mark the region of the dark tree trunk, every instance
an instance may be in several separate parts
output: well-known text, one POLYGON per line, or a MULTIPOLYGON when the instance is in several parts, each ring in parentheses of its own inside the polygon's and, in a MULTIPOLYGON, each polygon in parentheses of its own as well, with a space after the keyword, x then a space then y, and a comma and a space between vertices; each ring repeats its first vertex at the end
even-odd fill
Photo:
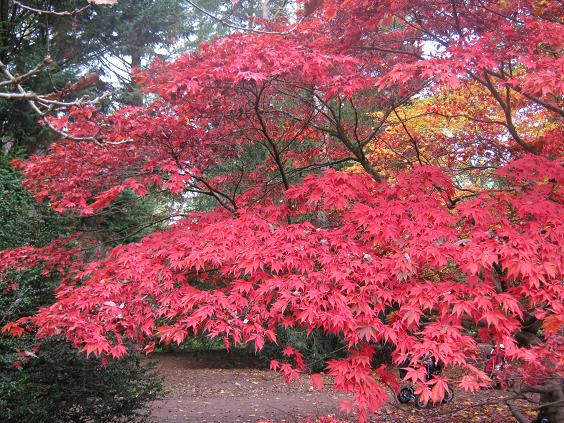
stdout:
POLYGON ((2 61, 6 61, 6 48, 8 47, 9 31, 10 31, 9 24, 9 0, 0 0, 0 57, 2 61))
MULTIPOLYGON (((138 89, 137 85, 132 78, 130 86, 130 92, 127 98, 126 103, 130 105, 137 106, 143 106, 143 97, 141 93, 138 89)), ((138 70, 141 66, 141 60, 142 56, 141 49, 137 47, 132 47, 130 51, 131 61, 131 69, 137 68, 138 70)))
POLYGON ((550 423, 560 423, 564 422, 564 395, 562 381, 554 381, 546 386, 547 390, 546 392, 541 392, 540 399, 541 405, 548 404, 542 408, 550 423))

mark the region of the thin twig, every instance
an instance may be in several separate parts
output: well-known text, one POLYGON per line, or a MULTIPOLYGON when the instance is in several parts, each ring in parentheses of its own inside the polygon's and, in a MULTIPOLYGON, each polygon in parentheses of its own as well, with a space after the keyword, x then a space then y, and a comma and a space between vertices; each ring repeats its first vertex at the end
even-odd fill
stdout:
POLYGON ((218 22, 227 27, 245 32, 249 32, 261 34, 282 35, 286 35, 291 33, 295 31, 302 22, 303 18, 298 21, 293 27, 286 31, 270 31, 260 30, 252 28, 243 27, 235 24, 221 17, 217 16, 203 8, 198 5, 190 0, 185 1, 200 12, 218 22))
POLYGON ((93 5, 90 3, 80 8, 75 9, 70 11, 62 11, 58 12, 49 10, 39 9, 23 4, 20 1, 14 0, 13 1, 14 4, 22 8, 30 11, 37 14, 49 15, 60 16, 65 17, 74 16, 83 12, 90 8, 93 5))

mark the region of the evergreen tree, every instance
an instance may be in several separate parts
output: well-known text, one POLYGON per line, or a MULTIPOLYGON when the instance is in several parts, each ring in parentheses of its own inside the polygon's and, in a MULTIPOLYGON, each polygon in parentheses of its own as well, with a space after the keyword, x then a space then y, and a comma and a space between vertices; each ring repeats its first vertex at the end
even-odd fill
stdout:
MULTIPOLYGON (((142 364, 138 355, 107 363, 81 354, 63 339, 36 340, 30 333, 15 337, 0 333, 0 422, 73 422, 80 421, 105 422, 119 417, 124 421, 136 420, 146 414, 145 405, 159 396, 162 388, 160 379, 150 366, 142 364)), ((56 216, 45 207, 36 206, 33 200, 20 183, 20 176, 4 159, 0 159, 0 249, 32 243, 41 246, 60 236, 69 234, 82 224, 73 219, 56 216)), ((40 267, 13 273, 13 280, 10 284, 0 282, 0 325, 24 316, 54 302, 54 287, 58 284, 58 280, 42 274, 40 267)), ((128 223, 113 215, 113 224, 123 226, 128 223)), ((131 211, 131 219, 140 214, 131 211)))
MULTIPOLYGON (((183 33, 183 26, 186 18, 185 9, 180 0, 122 0, 112 7, 95 6, 82 10, 87 3, 83 0, 50 1, 42 0, 19 2, 0 0, 0 60, 13 75, 21 75, 38 65, 49 55, 52 59, 52 63, 33 77, 24 81, 26 90, 36 93, 51 93, 66 100, 71 100, 88 93, 93 96, 107 90, 115 91, 114 101, 139 105, 140 97, 136 92, 129 76, 132 67, 141 67, 142 59, 150 57, 157 48, 173 45, 183 33), (65 16, 56 13, 68 12, 65 16), (47 12, 41 13, 30 9, 47 12)), ((0 140, 2 151, 6 154, 23 146, 29 154, 43 149, 54 139, 49 130, 37 123, 39 118, 26 101, 0 98, 0 126, 2 135, 0 140)), ((0 89, 6 93, 14 87, 6 83, 0 89)))

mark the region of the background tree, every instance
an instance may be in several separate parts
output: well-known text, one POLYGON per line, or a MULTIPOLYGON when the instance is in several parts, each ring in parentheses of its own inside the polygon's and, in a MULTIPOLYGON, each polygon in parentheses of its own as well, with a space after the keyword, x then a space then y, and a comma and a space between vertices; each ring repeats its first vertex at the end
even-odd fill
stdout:
MULTIPOLYGON (((18 82, 28 92, 43 96, 46 103, 37 103, 45 114, 52 114, 55 107, 62 108, 86 95, 92 99, 106 91, 114 91, 113 104, 126 103, 139 104, 141 97, 136 91, 129 76, 132 67, 141 67, 141 58, 150 58, 158 48, 164 48, 177 42, 184 34, 183 26, 186 19, 185 9, 180 1, 162 0, 139 2, 126 0, 115 2, 111 7, 92 4, 82 0, 56 1, 41 0, 22 2, 3 0, 0 5, 2 24, 0 39, 0 57, 5 69, 19 77, 18 82), (49 103, 58 100, 59 104, 49 103)), ((23 147, 30 153, 47 146, 53 139, 53 132, 38 123, 40 117, 30 106, 28 98, 18 99, 12 96, 20 94, 15 84, 3 75, 2 92, 0 96, 0 112, 3 136, 2 147, 5 154, 23 147)), ((106 100, 105 107, 111 106, 106 100)))
POLYGON ((191 12, 189 18, 189 26, 191 30, 187 45, 188 48, 197 48, 200 42, 208 41, 217 36, 223 36, 241 30, 249 30, 260 28, 261 23, 264 19, 283 20, 293 16, 297 6, 294 1, 282 0, 247 0, 233 1, 211 0, 184 0, 191 12))
MULTIPOLYGON (((117 418, 127 421, 137 420, 147 413, 146 404, 160 397, 162 386, 159 376, 147 363, 142 363, 137 353, 124 360, 109 362, 98 359, 84 357, 65 340, 60 337, 39 341, 33 336, 26 335, 16 338, 2 334, 0 338, 0 420, 7 422, 73 422, 85 420, 103 422, 117 418)), ((0 248, 9 248, 30 243, 40 246, 47 244, 58 237, 70 234, 77 224, 71 219, 55 215, 44 207, 36 207, 33 200, 20 185, 20 175, 3 160, 0 167, 0 248)), ((39 308, 52 304, 55 298, 54 291, 59 282, 58 277, 47 277, 40 267, 11 272, 10 283, 0 283, 0 321, 3 325, 10 321, 36 312, 39 308)))

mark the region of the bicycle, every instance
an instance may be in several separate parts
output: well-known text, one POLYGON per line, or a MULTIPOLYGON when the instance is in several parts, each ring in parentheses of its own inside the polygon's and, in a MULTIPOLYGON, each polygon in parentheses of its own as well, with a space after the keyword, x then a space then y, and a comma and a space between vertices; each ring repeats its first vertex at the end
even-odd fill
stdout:
MULTIPOLYGON (((430 406, 430 402, 424 403, 421 399, 419 395, 415 394, 413 386, 406 386, 401 388, 397 396, 398 401, 403 404, 413 401, 418 409, 425 409, 430 406)), ((430 353, 422 360, 426 370, 426 374, 425 381, 431 380, 432 376, 441 374, 444 366, 440 361, 435 359, 436 358, 430 353)), ((450 403, 454 398, 454 391, 450 384, 447 384, 448 388, 442 401, 444 403, 450 403)), ((400 378, 406 377, 407 371, 401 368, 400 367, 400 378)), ((410 360, 408 358, 402 365, 403 368, 410 364, 410 360)))

